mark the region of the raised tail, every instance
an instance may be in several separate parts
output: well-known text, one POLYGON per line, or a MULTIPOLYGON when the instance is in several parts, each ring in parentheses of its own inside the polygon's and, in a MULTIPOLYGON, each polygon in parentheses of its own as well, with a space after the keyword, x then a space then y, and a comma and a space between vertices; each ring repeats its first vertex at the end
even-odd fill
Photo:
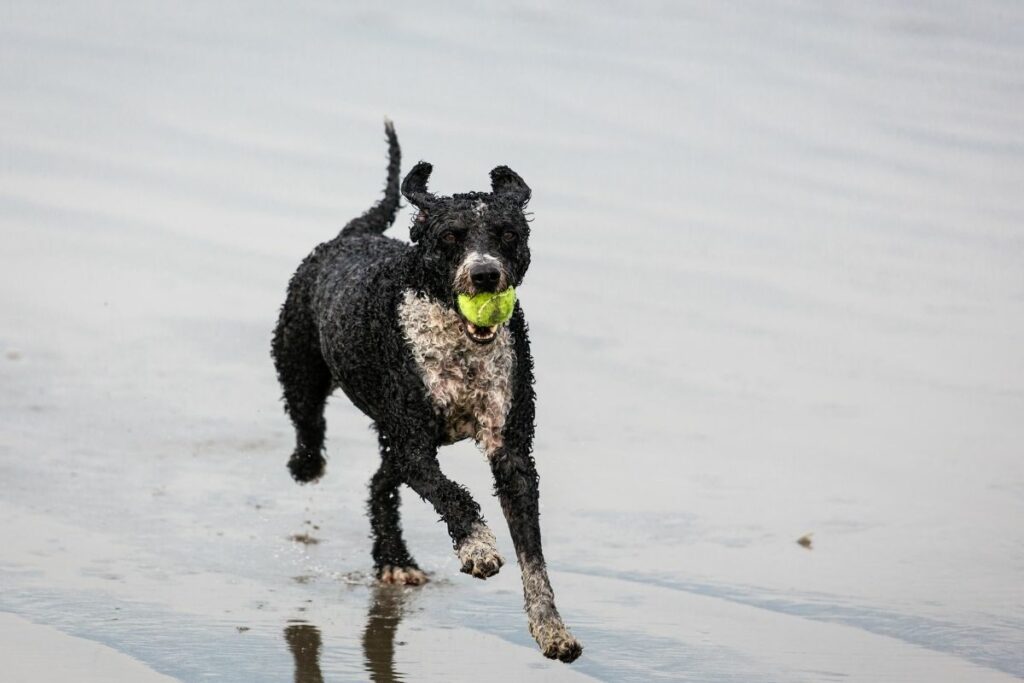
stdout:
POLYGON ((399 207, 400 195, 400 177, 401 151, 392 121, 385 118, 385 130, 388 142, 389 160, 387 168, 387 182, 383 198, 361 216, 349 222, 341 231, 341 236, 346 236, 362 234, 382 233, 393 224, 399 207))

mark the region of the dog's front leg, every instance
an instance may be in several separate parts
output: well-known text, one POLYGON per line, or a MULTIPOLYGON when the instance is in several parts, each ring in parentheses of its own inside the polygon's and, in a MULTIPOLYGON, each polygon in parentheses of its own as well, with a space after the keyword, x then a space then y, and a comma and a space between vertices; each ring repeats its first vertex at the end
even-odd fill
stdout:
POLYGON ((581 655, 583 647, 566 628, 556 607, 542 551, 539 518, 539 481, 532 453, 535 411, 533 364, 521 310, 518 306, 511 322, 516 360, 512 400, 502 428, 500 441, 485 447, 495 481, 495 488, 510 530, 522 574, 526 609, 530 631, 546 657, 570 663, 581 655))
POLYGON ((526 609, 530 631, 546 657, 570 663, 580 656, 583 648, 565 626, 556 607, 542 552, 538 500, 539 496, 538 479, 533 459, 528 448, 510 448, 506 446, 495 452, 490 460, 498 494, 511 534, 521 569, 526 609))
POLYGON ((447 478, 441 470, 437 457, 437 445, 427 440, 424 435, 431 433, 427 427, 421 430, 401 429, 390 431, 396 452, 395 460, 405 483, 425 500, 431 503, 447 525, 457 555, 461 563, 461 571, 482 579, 497 574, 504 562, 497 550, 495 537, 482 518, 479 505, 472 497, 466 488, 447 478))

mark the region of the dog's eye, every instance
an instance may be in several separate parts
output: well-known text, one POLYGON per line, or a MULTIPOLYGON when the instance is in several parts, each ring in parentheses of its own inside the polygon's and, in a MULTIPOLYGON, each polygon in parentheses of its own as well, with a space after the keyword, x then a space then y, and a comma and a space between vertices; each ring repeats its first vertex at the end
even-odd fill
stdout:
POLYGON ((505 230, 502 235, 502 241, 507 244, 510 244, 516 241, 517 235, 514 231, 510 230, 505 230))
POLYGON ((445 244, 453 245, 457 243, 459 239, 457 235, 453 232, 447 232, 442 235, 441 239, 445 244))

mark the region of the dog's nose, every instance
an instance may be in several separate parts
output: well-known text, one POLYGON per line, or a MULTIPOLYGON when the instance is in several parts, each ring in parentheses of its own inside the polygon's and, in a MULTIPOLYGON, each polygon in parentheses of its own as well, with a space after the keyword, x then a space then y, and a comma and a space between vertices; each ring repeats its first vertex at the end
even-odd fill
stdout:
POLYGON ((489 264, 474 267, 470 272, 470 277, 475 287, 481 291, 495 291, 498 285, 501 275, 500 270, 494 266, 489 264))

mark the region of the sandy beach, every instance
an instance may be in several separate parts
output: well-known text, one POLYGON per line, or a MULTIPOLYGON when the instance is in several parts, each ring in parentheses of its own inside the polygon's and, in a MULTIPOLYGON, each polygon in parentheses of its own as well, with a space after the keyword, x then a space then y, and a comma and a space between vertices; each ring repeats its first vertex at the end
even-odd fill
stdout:
MULTIPOLYGON (((0 8, 0 676, 16 680, 247 681, 509 681, 1008 682, 1024 679, 1024 8, 1008 2, 823 5, 817 3, 500 5, 344 4, 43 4, 18 1, 0 8), (423 588, 380 588, 372 579, 365 488, 379 460, 369 422, 340 394, 328 405, 328 473, 318 485, 299 487, 284 468, 293 441, 269 355, 270 334, 289 278, 302 257, 379 197, 384 183, 384 116, 396 123, 407 171, 420 158, 434 163, 433 188, 442 193, 487 188, 490 168, 508 163, 533 187, 532 267, 519 296, 529 321, 538 381, 537 455, 545 548, 561 612, 587 650, 572 666, 543 659, 527 631, 515 562, 485 582, 463 575, 435 512, 409 492, 402 512, 409 546, 433 580, 423 588)), ((441 451, 443 470, 474 493, 508 557, 512 548, 482 454, 465 442, 441 451)), ((411 216, 406 207, 391 232, 406 237, 411 216)))

